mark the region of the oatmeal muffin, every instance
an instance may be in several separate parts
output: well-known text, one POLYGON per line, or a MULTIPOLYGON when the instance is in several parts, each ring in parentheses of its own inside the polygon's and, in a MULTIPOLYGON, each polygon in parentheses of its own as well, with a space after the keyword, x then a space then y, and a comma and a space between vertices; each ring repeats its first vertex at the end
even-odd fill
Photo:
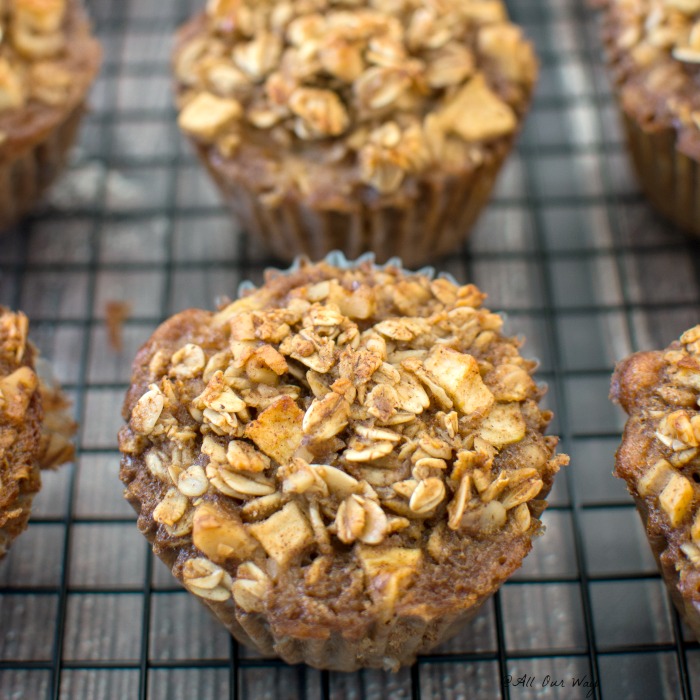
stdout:
POLYGON ((68 403, 56 386, 38 375, 36 365, 38 360, 36 351, 27 340, 28 321, 24 314, 11 312, 0 306, 0 558, 4 556, 12 540, 26 528, 34 495, 40 488, 40 469, 57 466, 73 457, 73 449, 69 440, 76 427, 66 412, 68 403))
POLYGON ((552 414, 537 407, 543 392, 531 378, 534 363, 518 355, 519 342, 501 334, 502 318, 480 307, 484 296, 477 288, 365 262, 340 268, 326 262, 267 275, 266 283, 217 311, 187 310, 165 322, 138 353, 123 413, 127 424, 119 434, 125 495, 139 514, 138 526, 184 586, 208 605, 239 641, 290 662, 347 671, 363 667, 399 668, 456 631, 521 563, 541 529, 540 517, 556 471, 569 459, 554 455, 557 438, 542 436, 552 414))
POLYGON ((509 22, 502 0, 324 0, 252 1, 210 0, 206 10, 180 29, 174 59, 180 123, 242 227, 251 235, 262 240, 278 257, 289 260, 301 252, 318 259, 336 248, 353 257, 370 249, 380 262, 399 254, 407 265, 416 265, 454 249, 465 237, 489 196, 498 172, 512 146, 528 106, 536 74, 536 60, 520 29, 509 22))
POLYGON ((618 364, 613 377, 611 396, 629 415, 616 461, 616 475, 626 481, 646 528, 648 538, 662 574, 678 610, 700 639, 700 411, 697 406, 700 395, 700 325, 683 333, 679 342, 672 343, 666 350, 636 353, 618 364))
POLYGON ((654 206, 665 216, 687 232, 700 236, 700 199, 697 194, 700 171, 700 72, 700 2, 696 0, 604 0, 603 31, 609 67, 617 97, 635 170, 643 190, 654 206))
POLYGON ((1 0, 0 5, 0 168, 0 229, 6 228, 26 212, 63 167, 68 151, 75 138, 84 107, 85 96, 99 68, 101 52, 91 34, 80 0, 1 0))

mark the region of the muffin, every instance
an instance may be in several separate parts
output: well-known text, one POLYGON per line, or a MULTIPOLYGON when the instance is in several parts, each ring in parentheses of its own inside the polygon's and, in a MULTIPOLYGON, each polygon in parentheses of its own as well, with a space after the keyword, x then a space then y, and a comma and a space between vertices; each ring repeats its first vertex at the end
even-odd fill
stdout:
POLYGON ((90 34, 88 23, 79 0, 3 0, 0 4, 0 30, 2 38, 0 45, 0 229, 7 228, 26 212, 63 167, 69 149, 74 141, 83 112, 86 94, 99 68, 101 53, 97 42, 90 34))
POLYGON ((68 403, 58 387, 37 374, 37 351, 27 340, 28 322, 26 316, 0 307, 0 558, 5 555, 13 539, 26 528, 33 498, 40 487, 40 469, 54 467, 73 458, 73 448, 69 440, 76 427, 67 414, 68 403))
POLYGON ((119 433, 125 496, 139 513, 138 526, 177 579, 212 610, 238 641, 291 663, 304 662, 318 668, 349 671, 362 667, 399 668, 458 630, 520 565, 542 527, 539 518, 556 472, 569 458, 554 455, 557 438, 542 436, 552 414, 537 407, 543 392, 530 377, 535 363, 518 355, 519 341, 501 334, 502 318, 480 307, 484 296, 477 288, 364 260, 356 264, 304 263, 284 273, 268 271, 265 284, 214 312, 188 309, 163 323, 137 355, 123 413, 127 424, 119 433))
POLYGON ((688 233, 700 236, 700 199, 697 195, 700 179, 700 71, 700 3, 695 0, 604 0, 603 33, 609 68, 617 98, 635 171, 644 192, 658 211, 688 233))
POLYGON ((619 363, 613 376, 611 396, 629 415, 620 447, 617 452, 615 475, 625 480, 642 518, 652 550, 676 607, 700 640, 700 411, 697 406, 700 395, 700 325, 687 331, 664 351, 639 352, 619 363))
POLYGON ((529 103, 536 74, 536 61, 519 28, 510 23, 501 0, 359 0, 292 0, 285 2, 213 0, 179 31, 173 60, 180 125, 244 230, 286 261, 303 252, 316 259, 337 248, 352 257, 371 250, 380 262, 399 254, 407 265, 415 265, 455 249, 463 241, 489 196, 502 163, 510 151, 529 103))

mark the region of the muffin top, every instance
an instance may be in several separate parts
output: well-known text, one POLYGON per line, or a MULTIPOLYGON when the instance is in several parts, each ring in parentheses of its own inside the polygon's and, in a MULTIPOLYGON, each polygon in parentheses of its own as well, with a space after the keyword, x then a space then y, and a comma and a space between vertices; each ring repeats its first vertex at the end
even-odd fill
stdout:
POLYGON ((356 165, 358 179, 383 194, 398 190, 407 174, 422 173, 439 163, 441 168, 463 171, 471 161, 483 159, 490 143, 513 134, 528 103, 536 72, 534 54, 518 28, 509 22, 501 0, 211 0, 205 13, 183 28, 174 61, 180 109, 180 126, 202 144, 213 145, 223 157, 241 156, 255 144, 273 159, 294 154, 311 164, 320 161, 356 165))
POLYGON ((678 129, 678 148, 693 157, 700 158, 700 0, 602 0, 605 7, 603 31, 616 82, 625 111, 643 127, 652 130, 664 126, 678 129))
POLYGON ((211 601, 234 600, 240 612, 264 612, 275 626, 315 624, 359 634, 370 613, 436 616, 441 610, 469 608, 492 592, 521 562, 541 526, 538 518, 557 469, 569 459, 553 455, 557 439, 542 434, 552 414, 537 407, 542 392, 530 377, 535 363, 520 357, 517 340, 501 335, 502 318, 480 307, 484 296, 477 288, 367 263, 347 270, 322 263, 268 276, 265 285, 214 313, 190 309, 165 322, 138 354, 123 413, 128 425, 121 431, 122 471, 128 497, 140 510, 140 527, 154 536, 157 552, 172 552, 173 571, 194 594, 211 601))
POLYGON ((611 396, 630 415, 617 456, 616 475, 626 480, 630 492, 644 503, 648 516, 647 526, 650 536, 657 543, 661 536, 667 545, 661 557, 662 563, 678 571, 680 591, 700 602, 700 411, 697 406, 700 396, 700 326, 696 326, 685 333, 665 350, 636 353, 619 364, 613 378, 611 396))
POLYGON ((77 0, 0 0, 0 156, 4 155, 11 143, 18 147, 37 132, 47 129, 69 108, 77 104, 97 70, 100 53, 97 43, 90 37, 87 23, 77 0))

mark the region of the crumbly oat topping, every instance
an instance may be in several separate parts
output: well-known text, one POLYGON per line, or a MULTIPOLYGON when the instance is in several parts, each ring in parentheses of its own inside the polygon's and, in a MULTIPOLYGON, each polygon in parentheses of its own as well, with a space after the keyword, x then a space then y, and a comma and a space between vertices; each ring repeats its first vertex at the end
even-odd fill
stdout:
POLYGON ((626 0, 618 2, 621 15, 629 19, 629 23, 624 33, 618 37, 618 45, 633 52, 634 59, 642 65, 649 63, 665 54, 670 54, 677 61, 684 63, 700 63, 700 3, 695 0, 626 0))
POLYGON ((73 77, 62 61, 66 48, 67 39, 65 26, 68 10, 68 0, 8 0, 0 5, 0 112, 23 107, 32 100, 51 106, 63 105, 69 98, 73 77))
POLYGON ((127 495, 135 488, 130 470, 136 464, 155 495, 151 511, 164 543, 174 530, 197 548, 180 572, 187 588, 210 601, 232 598, 243 612, 258 612, 265 608, 268 594, 285 571, 299 570, 307 587, 338 561, 361 579, 374 604, 392 609, 426 560, 441 561, 455 551, 466 557, 471 546, 480 551, 495 537, 531 538, 540 529, 539 516, 554 474, 569 458, 553 455, 557 439, 541 436, 552 415, 536 406, 543 392, 531 378, 535 363, 520 357, 517 340, 501 335, 502 318, 481 307, 484 296, 476 287, 369 265, 343 270, 324 263, 268 279, 265 286, 199 320, 189 333, 150 346, 125 408, 128 425, 119 433, 127 495))
POLYGON ((605 35, 615 77, 622 91, 623 106, 633 114, 637 114, 642 123, 659 121, 676 126, 680 125, 696 130, 700 130, 700 101, 695 97, 698 91, 697 68, 700 63, 700 3, 696 0, 602 0, 607 7, 605 35))
POLYGON ((214 144, 225 157, 233 156, 243 140, 258 140, 262 134, 279 147, 318 158, 315 145, 319 142, 333 142, 331 158, 358 162, 360 180, 383 193, 396 192, 408 174, 423 172, 435 163, 465 163, 481 157, 484 144, 513 133, 528 101, 536 70, 533 53, 517 27, 509 23, 502 0, 285 0, 281 2, 211 0, 197 30, 187 35, 175 55, 174 68, 179 85, 180 126, 201 143, 214 144))

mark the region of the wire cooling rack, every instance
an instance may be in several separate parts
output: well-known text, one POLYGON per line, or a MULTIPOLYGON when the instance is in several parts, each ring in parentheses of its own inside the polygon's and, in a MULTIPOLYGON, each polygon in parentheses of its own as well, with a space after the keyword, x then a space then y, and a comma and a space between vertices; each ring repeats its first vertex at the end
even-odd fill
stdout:
POLYGON ((560 475, 544 518, 548 530, 522 568, 462 634, 396 675, 370 671, 353 674, 324 673, 260 658, 237 645, 151 555, 121 494, 115 436, 131 358, 159 321, 186 306, 210 307, 219 294, 232 294, 242 278, 260 281, 263 268, 274 261, 233 227, 207 180, 176 130, 167 64, 172 31, 199 3, 180 0, 94 0, 90 8, 107 57, 71 168, 52 191, 47 204, 0 241, 0 302, 29 313, 33 338, 72 395, 80 429, 76 464, 46 475, 30 526, 0 566, 0 699, 294 699, 409 698, 413 700, 593 698, 647 700, 700 697, 700 651, 669 604, 630 498, 610 474, 623 416, 606 399, 613 362, 635 349, 661 347, 697 321, 700 302, 700 249, 657 218, 642 199, 631 176, 601 58, 594 17, 580 0, 512 0, 511 13, 538 45, 542 72, 536 101, 517 151, 505 169, 495 196, 467 247, 437 265, 462 281, 472 280, 489 293, 489 307, 508 313, 510 331, 527 336, 526 352, 542 360, 541 377, 551 385, 547 401, 557 414, 552 430, 561 435, 573 465, 560 475), (104 307, 111 300, 130 302, 133 308, 124 328, 122 353, 108 344, 104 307))

